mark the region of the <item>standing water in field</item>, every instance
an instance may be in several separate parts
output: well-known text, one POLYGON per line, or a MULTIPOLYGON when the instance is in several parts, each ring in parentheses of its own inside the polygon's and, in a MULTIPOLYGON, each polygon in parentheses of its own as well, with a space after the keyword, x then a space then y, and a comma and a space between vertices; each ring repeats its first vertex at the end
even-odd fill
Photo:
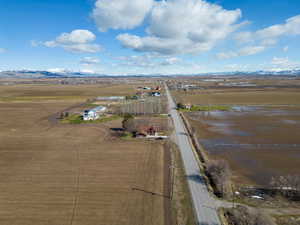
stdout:
POLYGON ((264 185, 268 184, 272 176, 292 174, 298 174, 300 162, 300 108, 284 107, 233 107, 233 111, 203 112, 194 112, 189 114, 192 124, 198 131, 199 138, 200 142, 212 158, 225 159, 229 162, 235 176, 240 182, 242 177, 245 183, 264 185))

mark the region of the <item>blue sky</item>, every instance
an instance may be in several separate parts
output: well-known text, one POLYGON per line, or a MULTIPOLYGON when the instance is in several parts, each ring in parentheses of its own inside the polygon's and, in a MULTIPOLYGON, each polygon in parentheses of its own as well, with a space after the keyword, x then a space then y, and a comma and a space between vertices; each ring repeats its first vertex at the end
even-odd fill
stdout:
POLYGON ((300 68, 300 0, 270 0, 266 1, 254 0, 168 0, 164 1, 146 0, 73 0, 64 1, 58 0, 0 0, 0 70, 15 70, 24 69, 58 71, 64 70, 116 74, 150 74, 154 73, 171 74, 183 74, 228 71, 279 70, 300 68))

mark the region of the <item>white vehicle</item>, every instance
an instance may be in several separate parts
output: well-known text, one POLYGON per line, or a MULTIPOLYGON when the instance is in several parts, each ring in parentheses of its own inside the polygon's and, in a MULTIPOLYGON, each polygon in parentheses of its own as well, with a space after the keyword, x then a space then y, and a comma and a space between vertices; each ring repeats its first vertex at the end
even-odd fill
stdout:
POLYGON ((255 196, 251 196, 251 198, 256 199, 258 199, 263 200, 264 198, 260 196, 254 195, 255 196))

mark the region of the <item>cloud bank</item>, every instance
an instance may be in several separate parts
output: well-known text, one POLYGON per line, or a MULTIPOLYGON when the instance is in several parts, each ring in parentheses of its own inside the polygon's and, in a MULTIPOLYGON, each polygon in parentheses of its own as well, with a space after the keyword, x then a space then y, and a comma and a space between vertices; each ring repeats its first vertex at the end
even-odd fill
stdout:
MULTIPOLYGON (((254 55, 262 52, 271 47, 277 45, 278 39, 284 36, 300 35, 300 15, 297 15, 288 19, 282 24, 277 24, 252 32, 241 32, 235 35, 235 40, 240 44, 247 44, 252 43, 252 45, 244 47, 237 51, 220 52, 216 56, 220 59, 228 59, 237 57, 241 56, 245 56, 254 55)), ((285 46, 283 49, 284 53, 288 51, 288 46, 285 46)))
POLYGON ((238 21, 241 17, 241 12, 239 9, 235 10, 227 10, 218 5, 209 3, 203 0, 174 0, 162 1, 146 0, 142 1, 138 0, 98 0, 93 11, 92 15, 100 31, 106 31, 109 29, 131 29, 143 24, 144 20, 148 16, 146 32, 146 36, 141 36, 125 33, 118 35, 117 38, 125 48, 131 49, 141 52, 153 52, 166 55, 179 54, 195 54, 211 50, 218 42, 224 39, 231 33, 239 27, 238 21))
POLYGON ((258 30, 254 32, 241 32, 236 35, 235 39, 241 43, 245 43, 253 41, 260 41, 264 42, 273 40, 275 44, 277 39, 283 36, 292 35, 300 35, 300 15, 297 15, 286 20, 285 23, 281 24, 277 24, 258 30))

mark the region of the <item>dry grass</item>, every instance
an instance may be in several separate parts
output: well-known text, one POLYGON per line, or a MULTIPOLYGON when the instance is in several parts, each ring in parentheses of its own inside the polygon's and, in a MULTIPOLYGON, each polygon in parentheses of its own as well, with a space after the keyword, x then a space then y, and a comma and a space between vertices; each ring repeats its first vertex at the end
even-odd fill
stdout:
POLYGON ((172 161, 173 169, 172 167, 173 175, 172 173, 173 185, 172 206, 173 220, 173 224, 188 225, 194 225, 196 224, 194 216, 192 201, 187 181, 185 176, 185 172, 183 166, 183 162, 177 145, 170 143, 170 146, 172 154, 172 161))
POLYGON ((129 85, 125 84, 115 85, 99 85, 65 85, 67 86, 60 85, 26 85, 4 86, 0 86, 0 102, 49 102, 66 101, 71 102, 82 101, 99 96, 114 96, 118 95, 123 96, 133 94, 136 92, 136 85, 129 85))
POLYGON ((271 89, 263 90, 237 89, 223 90, 217 89, 219 90, 199 91, 191 91, 186 94, 182 92, 175 92, 174 95, 178 102, 194 104, 221 104, 244 105, 252 105, 269 104, 274 105, 279 104, 283 105, 290 104, 300 104, 300 94, 299 89, 271 89))
POLYGON ((276 219, 277 224, 284 225, 299 225, 300 223, 300 215, 286 215, 284 216, 277 216, 275 217, 276 219))
MULTIPOLYGON (((125 141, 112 137, 110 128, 122 126, 120 120, 104 124, 73 125, 67 124, 60 124, 54 125, 48 122, 48 116, 70 106, 74 103, 65 99, 62 101, 49 103, 26 102, 18 103, 14 102, 0 103, 0 181, 0 225, 52 225, 56 224, 85 225, 116 225, 120 224, 139 225, 164 224, 163 189, 163 163, 164 159, 163 148, 160 143, 140 141, 125 141), (137 188, 145 191, 136 191, 131 188, 137 188), (146 191, 157 193, 157 195, 152 195, 146 191)), ((27 87, 21 89, 14 87, 1 88, 1 97, 5 93, 9 96, 29 95, 29 91, 37 90, 36 94, 31 92, 31 97, 52 95, 61 96, 66 96, 74 90, 70 87, 46 87, 31 89, 27 87)), ((82 92, 87 96, 112 94, 116 89, 105 88, 98 92, 91 91, 90 86, 86 89, 82 87, 73 87, 76 95, 80 96, 82 92)), ((124 87, 124 94, 128 91, 128 87, 124 87)), ((123 93, 115 92, 115 94, 122 95, 123 93)))

